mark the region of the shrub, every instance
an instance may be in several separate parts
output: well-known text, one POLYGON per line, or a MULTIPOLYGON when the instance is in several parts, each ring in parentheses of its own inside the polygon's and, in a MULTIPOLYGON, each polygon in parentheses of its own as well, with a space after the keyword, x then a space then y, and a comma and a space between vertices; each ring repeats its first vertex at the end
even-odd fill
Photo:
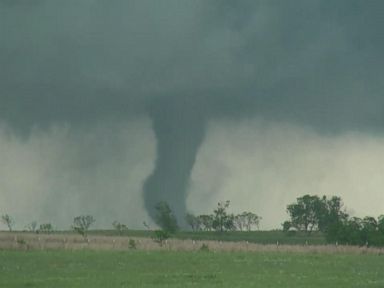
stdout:
POLYGON ((20 245, 25 245, 28 243, 23 239, 17 239, 17 243, 20 245))
POLYGON ((203 243, 199 250, 200 251, 204 252, 208 252, 209 250, 209 246, 207 244, 203 243))
POLYGON ((169 237, 170 236, 168 232, 164 230, 158 230, 154 231, 155 234, 153 240, 161 246, 163 246, 164 243, 169 237))
POLYGON ((128 245, 129 249, 134 250, 137 248, 136 243, 137 242, 133 239, 129 239, 128 245))

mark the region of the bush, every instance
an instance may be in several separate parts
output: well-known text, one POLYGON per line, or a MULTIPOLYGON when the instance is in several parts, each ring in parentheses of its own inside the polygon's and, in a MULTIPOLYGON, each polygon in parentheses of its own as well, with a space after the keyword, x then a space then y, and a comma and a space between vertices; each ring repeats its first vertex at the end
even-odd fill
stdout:
POLYGON ((203 243, 199 250, 200 251, 204 252, 208 252, 209 250, 209 246, 208 245, 204 243, 204 245, 203 243))
POLYGON ((134 250, 137 248, 136 245, 136 241, 133 239, 129 239, 128 245, 129 249, 134 250))
POLYGON ((170 237, 170 235, 167 231, 163 230, 158 230, 154 231, 155 234, 153 240, 161 246, 163 246, 164 242, 170 237))
POLYGON ((25 245, 28 243, 23 239, 17 239, 17 243, 20 245, 25 245))

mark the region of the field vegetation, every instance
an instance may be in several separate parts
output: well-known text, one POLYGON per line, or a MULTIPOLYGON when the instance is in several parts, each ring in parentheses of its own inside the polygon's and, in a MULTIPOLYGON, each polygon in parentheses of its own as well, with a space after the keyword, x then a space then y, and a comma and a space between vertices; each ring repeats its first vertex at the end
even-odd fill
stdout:
POLYGON ((0 287, 83 287, 217 287, 304 287, 323 288, 384 287, 384 278, 381 273, 384 265, 384 256, 369 254, 360 255, 352 254, 340 254, 269 252, 249 253, 239 252, 225 253, 215 253, 211 251, 182 252, 162 251, 92 251, 82 250, 80 251, 32 251, 28 252, 12 251, 0 251, 0 287))
MULTIPOLYGON (((208 240, 219 241, 244 242, 247 241, 250 243, 269 244, 290 245, 322 245, 326 244, 326 240, 323 234, 319 232, 315 232, 310 235, 298 231, 296 232, 286 233, 280 230, 274 230, 270 231, 229 231, 225 232, 207 231, 179 231, 171 236, 175 239, 187 240, 188 239, 198 241, 208 240)), ((153 233, 152 231, 144 230, 126 230, 121 233, 115 230, 93 230, 88 233, 95 236, 100 235, 111 236, 115 236, 119 235, 129 237, 152 237, 153 233)))
POLYGON ((212 214, 198 215, 187 214, 186 221, 191 227, 190 231, 181 230, 170 207, 164 202, 156 206, 156 223, 160 229, 154 230, 144 223, 147 230, 132 230, 122 223, 114 221, 110 230, 90 230, 91 225, 96 221, 91 215, 82 215, 74 218, 70 231, 56 231, 51 223, 39 224, 32 222, 23 232, 14 230, 14 220, 7 214, 2 217, 2 222, 7 225, 9 231, 0 232, 0 287, 186 287, 325 287, 384 287, 382 272, 384 265, 384 248, 381 248, 384 237, 384 217, 351 218, 343 209, 341 199, 336 197, 330 198, 305 195, 286 207, 290 219, 284 223, 282 230, 266 231, 255 231, 262 217, 248 211, 235 215, 228 211, 229 201, 218 203, 212 214))

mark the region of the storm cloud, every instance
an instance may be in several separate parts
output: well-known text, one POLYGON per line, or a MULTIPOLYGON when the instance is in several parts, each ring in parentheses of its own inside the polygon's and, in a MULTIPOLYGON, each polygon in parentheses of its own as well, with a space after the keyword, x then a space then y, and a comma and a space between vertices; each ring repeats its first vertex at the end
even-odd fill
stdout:
MULTIPOLYGON (((131 134, 133 138, 138 134, 152 143, 146 148, 136 150, 146 163, 154 148, 157 155, 134 181, 135 191, 143 189, 144 205, 151 216, 154 203, 163 200, 169 202, 181 220, 186 210, 186 198, 194 193, 188 185, 201 146, 211 130, 207 129, 209 123, 243 123, 244 119, 263 119, 264 123, 279 123, 301 127, 319 135, 336 139, 354 131, 370 137, 379 137, 383 134, 384 115, 383 78, 384 22, 383 18, 384 8, 382 1, 199 1, 45 1, 1 0, 0 5, 0 115, 3 142, 15 144, 1 147, 2 156, 17 143, 30 143, 31 139, 48 135, 64 135, 79 153, 69 166, 88 162, 87 168, 77 169, 78 173, 85 183, 96 177, 94 167, 103 162, 106 183, 114 180, 110 174, 119 164, 109 159, 118 159, 125 153, 123 142, 129 151, 129 141, 122 139, 123 127, 137 124, 131 134), (144 124, 149 118, 153 127, 144 124), (93 142, 88 140, 92 131, 93 142), (89 149, 81 148, 86 142, 89 149)), ((91 185, 82 184, 77 189, 89 190, 84 198, 92 199, 91 185)), ((68 143, 62 140, 55 149, 68 152, 68 143)), ((81 192, 74 191, 60 197, 81 197, 81 192)), ((111 195, 124 189, 107 185, 111 195)), ((9 194, 13 186, 9 184, 1 195, 9 194)), ((217 145, 216 149, 221 152, 224 146, 217 145)))

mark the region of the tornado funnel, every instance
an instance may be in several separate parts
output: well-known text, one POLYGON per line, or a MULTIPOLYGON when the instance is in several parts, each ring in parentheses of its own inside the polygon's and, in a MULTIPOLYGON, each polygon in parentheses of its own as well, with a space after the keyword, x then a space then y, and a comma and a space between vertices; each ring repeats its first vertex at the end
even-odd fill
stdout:
POLYGON ((158 202, 163 201, 168 203, 177 218, 179 225, 183 226, 184 219, 186 212, 186 200, 189 181, 192 169, 193 168, 198 150, 204 138, 205 125, 205 121, 200 109, 185 102, 176 101, 168 102, 168 101, 153 105, 150 109, 150 114, 153 124, 153 128, 157 141, 157 156, 154 170, 145 183, 143 188, 145 206, 151 218, 154 219, 154 207, 158 202))

